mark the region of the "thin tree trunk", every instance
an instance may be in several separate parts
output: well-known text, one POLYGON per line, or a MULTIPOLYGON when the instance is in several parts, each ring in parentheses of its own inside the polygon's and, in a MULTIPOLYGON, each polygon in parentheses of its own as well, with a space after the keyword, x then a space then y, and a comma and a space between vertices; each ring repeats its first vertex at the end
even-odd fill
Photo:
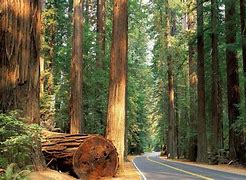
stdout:
MULTIPOLYGON (((192 161, 196 161, 197 155, 197 130, 196 132, 197 126, 197 63, 195 59, 195 53, 194 40, 190 39, 188 44, 189 48, 189 75, 189 81, 190 106, 190 115, 189 132, 190 130, 189 137, 189 144, 188 155, 188 159, 192 161)), ((191 10, 195 7, 195 0, 190 0, 188 3, 188 30, 192 32, 195 32, 195 12, 191 10)))
POLYGON ((39 123, 39 100, 40 86, 39 82, 40 78, 40 71, 39 67, 40 63, 40 46, 41 14, 41 6, 40 1, 28 0, 22 1, 12 0, 14 1, 6 0, 1 0, 0 37, 0 89, 0 112, 6 113, 12 110, 19 109, 23 117, 25 117, 28 123, 39 123))
POLYGON ((111 49, 110 70, 109 93, 108 101, 107 120, 106 137, 111 140, 117 149, 119 156, 119 164, 120 168, 123 168, 125 144, 125 122, 126 108, 125 110, 126 104, 126 92, 127 70, 127 60, 128 40, 127 33, 128 29, 127 16, 127 0, 114 0, 113 17, 113 31, 112 36, 113 36, 111 49))
POLYGON ((98 48, 97 53, 97 58, 96 63, 97 67, 99 67, 103 69, 104 65, 105 55, 105 0, 97 0, 97 34, 98 32, 97 37, 98 48))
POLYGON ((73 28, 74 26, 73 33, 72 55, 71 68, 71 89, 70 110, 70 116, 71 120, 70 125, 70 133, 74 134, 79 133, 83 133, 84 131, 83 110, 83 101, 82 95, 83 81, 83 68, 82 41, 83 23, 82 25, 83 19, 83 0, 74 0, 73 5, 74 9, 73 22, 74 23, 73 28))
POLYGON ((204 59, 204 35, 203 28, 204 30, 203 11, 203 0, 197 0, 197 41, 198 65, 197 69, 198 75, 198 124, 197 128, 198 136, 197 140, 198 140, 197 144, 198 146, 197 161, 200 162, 207 162, 207 147, 206 126, 205 105, 205 80, 204 59))
MULTIPOLYGON (((105 60, 105 17, 105 6, 106 1, 104 0, 97 0, 97 41, 96 68, 100 75, 102 75, 103 72, 105 67, 104 68, 105 60)), ((99 115, 100 124, 104 127, 105 127, 105 115, 103 106, 102 97, 101 99, 103 93, 102 90, 104 89, 103 84, 103 82, 98 82, 97 84, 96 91, 95 93, 98 100, 95 105, 96 109, 96 111, 99 115)))

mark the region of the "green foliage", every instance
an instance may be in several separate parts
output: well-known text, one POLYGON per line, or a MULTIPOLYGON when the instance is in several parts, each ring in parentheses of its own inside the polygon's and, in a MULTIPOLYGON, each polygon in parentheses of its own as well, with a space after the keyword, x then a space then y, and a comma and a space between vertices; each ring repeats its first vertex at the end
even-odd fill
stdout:
POLYGON ((150 104, 148 95, 151 93, 151 74, 150 67, 148 63, 149 59, 148 54, 148 46, 149 36, 147 32, 148 26, 148 15, 149 11, 147 6, 139 1, 134 1, 129 3, 129 38, 128 79, 128 87, 127 91, 128 97, 127 113, 128 127, 128 149, 129 153, 138 154, 151 150, 151 140, 149 135, 150 131, 149 106, 150 104))
MULTIPOLYGON (((128 141, 129 151, 138 153, 146 150, 159 149, 167 143, 168 117, 168 107, 167 56, 172 54, 175 89, 175 110, 178 127, 179 147, 181 154, 186 155, 188 148, 188 142, 191 136, 196 135, 194 130, 190 128, 190 111, 194 107, 190 107, 189 66, 188 59, 188 42, 196 46, 196 30, 187 30, 187 14, 196 12, 195 7, 188 7, 187 1, 182 2, 178 0, 169 1, 170 13, 175 16, 170 23, 174 21, 176 26, 171 38, 171 48, 165 49, 165 1, 157 0, 147 2, 139 0, 128 1, 128 36, 129 40, 128 53, 128 78, 127 99, 128 141)), ((72 16, 73 10, 72 1, 63 0, 59 1, 47 0, 43 15, 44 29, 42 47, 42 56, 45 60, 45 84, 45 92, 41 102, 41 118, 46 122, 50 122, 51 127, 57 126, 67 133, 69 126, 70 70, 72 30, 72 16)), ((99 69, 96 65, 97 55, 99 51, 97 43, 96 2, 85 1, 84 7, 83 60, 83 98, 86 133, 93 133, 104 134, 106 123, 110 50, 112 38, 112 18, 113 0, 106 0, 106 45, 104 67, 99 69)), ((219 0, 218 5, 218 12, 219 58, 222 101, 222 111, 224 148, 228 148, 228 135, 229 129, 227 103, 227 86, 225 52, 226 46, 225 40, 224 1, 219 0)), ((210 2, 205 2, 204 7, 205 64, 206 88, 206 116, 208 123, 208 131, 211 139, 211 121, 212 117, 211 94, 212 77, 211 62, 211 25, 210 2)), ((237 38, 237 43, 230 45, 230 48, 239 50, 240 86, 243 97, 245 79, 242 73, 240 29, 238 27, 237 38)), ((245 98, 242 98, 242 102, 239 106, 241 115, 233 127, 240 132, 245 132, 245 98)))
POLYGON ((61 1, 47 0, 45 3, 45 7, 42 14, 43 24, 42 42, 41 51, 41 55, 44 59, 45 65, 44 89, 44 93, 41 97, 41 125, 51 130, 56 126, 63 130, 64 132, 68 132, 69 108, 69 103, 70 79, 69 81, 70 73, 71 45, 72 31, 72 1, 62 0, 61 1))
POLYGON ((26 166, 26 167, 22 169, 18 168, 18 167, 15 163, 11 163, 13 164, 8 165, 6 170, 4 174, 0 176, 0 180, 25 180, 29 179, 27 177, 31 172, 32 169, 31 166, 26 166))
POLYGON ((16 163, 19 167, 23 167, 27 165, 28 164, 32 164, 32 160, 31 157, 33 150, 33 149, 37 147, 37 141, 40 140, 40 127, 37 125, 28 125, 17 119, 14 115, 0 114, 0 155, 1 153, 0 160, 0 167, 5 168, 6 168, 8 164, 12 163, 16 163))

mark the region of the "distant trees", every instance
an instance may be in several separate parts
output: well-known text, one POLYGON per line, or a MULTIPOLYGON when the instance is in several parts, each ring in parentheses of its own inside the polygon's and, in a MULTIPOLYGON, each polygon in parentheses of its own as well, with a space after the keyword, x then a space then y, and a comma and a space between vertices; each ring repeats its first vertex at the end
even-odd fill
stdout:
POLYGON ((88 133, 105 134, 117 147, 122 165, 124 152, 124 141, 128 135, 129 152, 135 153, 153 149, 158 150, 166 143, 171 158, 185 157, 193 161, 208 162, 214 164, 218 163, 218 157, 230 150, 230 159, 245 162, 245 131, 246 127, 245 88, 246 67, 245 52, 245 0, 236 2, 228 0, 222 1, 215 0, 207 1, 200 0, 164 1, 155 0, 147 2, 139 0, 128 2, 124 0, 117 0, 113 2, 106 0, 91 1, 69 0, 49 0, 36 2, 29 0, 24 2, 3 0, 0 7, 0 112, 4 113, 18 109, 22 111, 22 116, 26 118, 29 123, 39 123, 39 113, 42 123, 47 120, 52 122, 52 127, 57 126, 63 131, 74 133, 88 133), (42 39, 40 52, 40 3, 43 3, 43 27, 41 33, 42 39), (127 3, 130 13, 127 12, 127 3), (127 89, 127 80, 130 84, 127 89), (129 120, 126 124, 126 115, 129 120), (39 93, 41 97, 39 106, 39 93), (107 125, 105 121, 107 115, 107 125))
MULTIPOLYGON (((181 1, 182 7, 176 1, 169 4, 165 2, 154 1, 154 21, 153 25, 155 30, 155 45, 153 51, 154 55, 152 68, 155 81, 161 79, 162 83, 156 89, 157 99, 165 102, 161 105, 157 105, 160 109, 170 107, 170 99, 174 100, 175 119, 178 127, 178 153, 188 158, 193 161, 208 162, 215 165, 219 161, 218 156, 222 156, 220 160, 224 158, 225 151, 230 148, 230 159, 236 160, 244 162, 245 157, 243 154, 245 146, 245 102, 240 102, 240 97, 243 93, 240 94, 241 84, 245 83, 245 71, 243 78, 239 70, 245 67, 244 59, 245 31, 245 4, 244 0, 237 3, 229 1, 222 1, 212 0, 209 2, 189 0, 181 1), (162 36, 163 31, 168 35, 169 23, 162 23, 158 20, 167 17, 162 13, 168 7, 174 15, 177 11, 177 33, 171 37, 172 48, 170 53, 168 46, 164 50, 161 43, 170 38, 162 36), (170 79, 170 73, 175 80, 174 97, 170 92, 170 79), (166 56, 162 56, 161 51, 166 53, 166 56), (161 94, 157 89, 163 88, 161 94), (241 31, 237 28, 241 25, 241 31), (170 55, 171 54, 172 61, 169 60, 170 55), (238 47, 241 42, 242 47, 238 47), (156 72, 160 69, 164 71, 156 72), (239 7, 240 5, 240 17, 239 14, 239 7)), ((168 142, 176 140, 168 132, 172 131, 172 127, 170 121, 170 108, 169 111, 158 111, 161 115, 160 121, 162 136, 160 136, 160 143, 164 138, 164 142, 169 145, 168 149, 171 157, 172 149, 172 145, 168 142)), ((244 101, 245 97, 241 97, 244 101)))
POLYGON ((127 9, 127 0, 114 0, 113 17, 113 29, 112 36, 113 36, 111 48, 110 67, 109 95, 108 100, 107 119, 106 134, 106 138, 110 139, 116 147, 119 154, 119 164, 121 169, 124 161, 125 132, 126 114, 126 95, 127 73, 127 60, 128 42, 127 9))
POLYGON ((39 123, 39 82, 40 78, 39 73, 40 43, 40 30, 41 26, 40 22, 41 18, 41 6, 40 1, 34 1, 30 0, 24 1, 13 1, 5 0, 1 2, 0 34, 1 38, 0 43, 0 112, 6 113, 12 110, 20 110, 23 117, 25 117, 28 123, 39 123))

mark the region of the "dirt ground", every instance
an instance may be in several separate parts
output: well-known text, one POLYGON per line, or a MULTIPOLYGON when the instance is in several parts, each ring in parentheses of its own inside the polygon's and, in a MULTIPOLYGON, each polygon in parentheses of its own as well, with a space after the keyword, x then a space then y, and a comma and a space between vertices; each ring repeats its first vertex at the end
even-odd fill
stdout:
MULTIPOLYGON (((134 166, 132 162, 132 159, 135 157, 129 156, 128 158, 129 162, 125 162, 124 167, 124 171, 120 172, 115 176, 117 177, 109 178, 101 178, 101 180, 139 180, 141 179, 136 168, 134 166)), ((36 172, 32 172, 28 177, 29 180, 76 180, 76 179, 64 173, 60 173, 56 171, 49 169, 45 171, 36 172)))
POLYGON ((140 180, 141 178, 137 170, 134 166, 132 162, 132 160, 136 157, 132 156, 128 156, 128 158, 129 162, 125 162, 124 167, 124 171, 120 172, 115 176, 117 177, 109 178, 101 178, 101 180, 106 180, 104 179, 109 180, 140 180))
POLYGON ((30 173, 29 177, 28 175, 28 180, 76 180, 76 179, 64 173, 60 173, 60 172, 54 170, 48 169, 49 170, 41 171, 37 171, 30 173))
POLYGON ((224 172, 228 172, 237 174, 241 175, 245 175, 246 173, 246 168, 244 168, 234 167, 226 164, 212 165, 205 164, 194 162, 189 162, 189 161, 184 159, 170 160, 165 157, 160 157, 166 160, 171 161, 180 162, 185 164, 192 165, 205 168, 210 169, 216 170, 224 172))

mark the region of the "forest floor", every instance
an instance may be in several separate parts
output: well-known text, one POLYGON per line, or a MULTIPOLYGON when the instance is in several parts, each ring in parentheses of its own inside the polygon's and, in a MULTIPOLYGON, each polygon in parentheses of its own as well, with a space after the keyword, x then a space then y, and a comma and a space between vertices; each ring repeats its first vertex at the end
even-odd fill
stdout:
MULTIPOLYGON (((134 166, 132 162, 132 161, 134 158, 133 156, 129 156, 128 159, 129 161, 124 163, 124 171, 118 173, 115 177, 111 178, 100 178, 103 180, 140 180, 140 175, 139 175, 137 170, 134 166)), ((36 172, 32 172, 28 177, 28 180, 76 180, 76 179, 64 173, 60 173, 56 171, 49 169, 48 170, 36 172)))
POLYGON ((30 180, 77 180, 71 176, 68 175, 64 173, 61 173, 57 171, 49 169, 48 169, 44 171, 36 171, 32 172, 29 174, 27 179, 30 180))
POLYGON ((160 157, 160 158, 170 161, 179 162, 183 164, 191 165, 205 168, 210 169, 211 169, 224 172, 229 172, 241 175, 245 175, 246 173, 246 168, 244 167, 236 167, 232 165, 224 164, 215 165, 211 165, 203 163, 191 162, 185 159, 180 159, 172 160, 168 159, 165 157, 160 157))
POLYGON ((124 167, 124 171, 118 173, 115 177, 111 178, 100 178, 103 180, 140 180, 141 178, 137 170, 134 166, 132 162, 132 160, 136 157, 134 156, 128 156, 128 162, 125 162, 124 167))

